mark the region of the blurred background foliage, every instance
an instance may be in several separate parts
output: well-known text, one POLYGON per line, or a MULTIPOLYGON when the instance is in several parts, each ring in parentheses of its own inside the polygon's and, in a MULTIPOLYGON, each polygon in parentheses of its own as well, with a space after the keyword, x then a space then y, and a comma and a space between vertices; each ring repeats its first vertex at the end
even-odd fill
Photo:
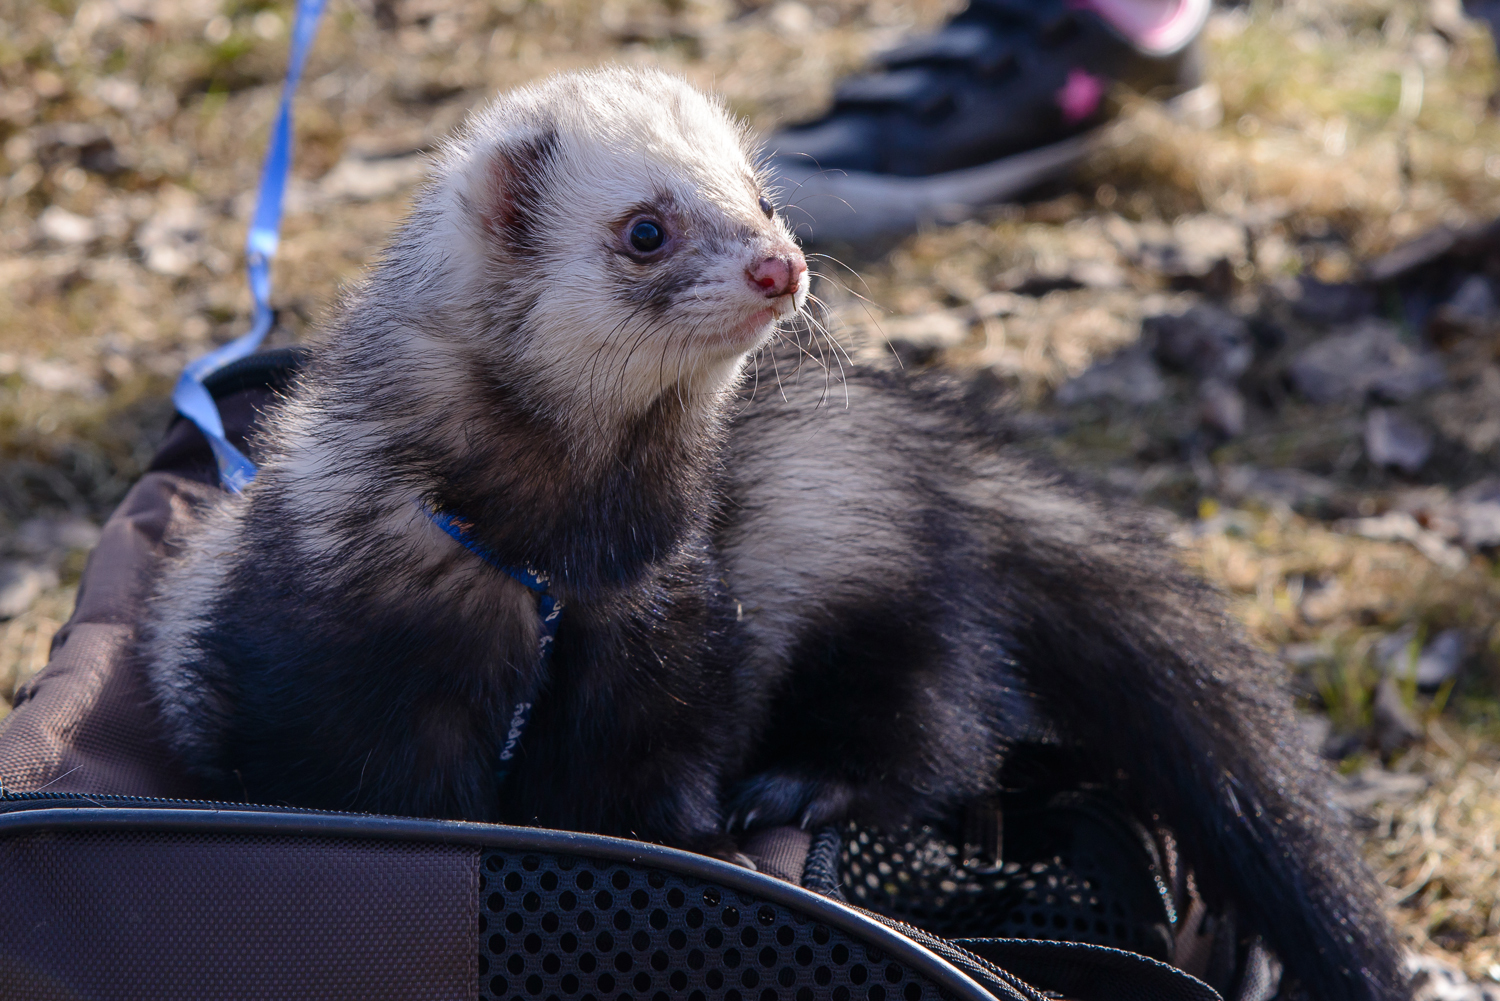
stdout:
MULTIPOLYGON (((1494 854, 1500 804, 1500 285, 1500 134, 1495 47, 1481 9, 1449 0, 1259 0, 1215 9, 1203 42, 1208 85, 1173 105, 1116 93, 1120 113, 1080 171, 1020 204, 932 220, 921 232, 877 246, 819 248, 820 291, 845 349, 876 364, 940 368, 966 384, 977 406, 1005 409, 1022 442, 1113 491, 1154 504, 1181 555, 1224 589, 1254 636, 1284 657, 1309 733, 1346 777, 1344 790, 1400 923, 1417 948, 1447 957, 1474 977, 1500 977, 1500 869, 1494 854)), ((43 665, 100 524, 143 469, 171 414, 166 394, 185 361, 244 329, 249 309, 240 249, 284 65, 290 5, 266 0, 0 0, 0 697, 43 665)), ((906 35, 938 25, 956 6, 948 0, 333 0, 298 97, 297 150, 276 287, 280 343, 309 337, 341 286, 378 254, 435 142, 485 96, 545 73, 611 60, 664 65, 721 94, 759 130, 818 114, 838 77, 906 35)))

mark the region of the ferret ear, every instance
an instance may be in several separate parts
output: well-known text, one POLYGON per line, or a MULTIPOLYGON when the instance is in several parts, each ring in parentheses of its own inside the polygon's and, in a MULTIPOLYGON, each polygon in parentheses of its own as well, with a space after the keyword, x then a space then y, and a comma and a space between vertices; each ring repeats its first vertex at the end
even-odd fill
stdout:
POLYGON ((548 131, 527 139, 502 144, 490 154, 475 185, 477 218, 483 231, 495 249, 506 256, 526 255, 547 244, 541 230, 541 218, 548 190, 557 144, 557 133, 548 131))

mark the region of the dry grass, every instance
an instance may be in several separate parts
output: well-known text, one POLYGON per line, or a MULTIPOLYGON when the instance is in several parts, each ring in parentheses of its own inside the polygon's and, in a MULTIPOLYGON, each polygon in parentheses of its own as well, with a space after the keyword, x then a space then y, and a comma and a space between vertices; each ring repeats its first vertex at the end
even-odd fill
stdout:
MULTIPOLYGON (((1425 796, 1383 808, 1368 839, 1370 857, 1393 893, 1393 913, 1416 945, 1450 955, 1479 977, 1500 959, 1494 919, 1497 758, 1488 739, 1500 733, 1500 577, 1486 555, 1446 568, 1407 544, 1357 538, 1337 519, 1392 509, 1415 487, 1454 489, 1495 468, 1495 436, 1477 433, 1496 403, 1452 362, 1453 386, 1419 404, 1454 449, 1420 484, 1360 467, 1358 410, 1285 401, 1253 412, 1240 439, 1196 447, 1190 388, 1171 380, 1166 398, 1148 407, 1063 411, 1051 401, 1054 387, 1138 336, 1140 319, 1202 300, 1209 292, 1161 272, 1131 243, 1226 219, 1245 232, 1222 304, 1277 319, 1294 349, 1326 332, 1288 315, 1278 297, 1299 274, 1336 282, 1356 274, 1361 262, 1430 227, 1500 214, 1500 126, 1489 109, 1500 78, 1489 35, 1459 16, 1456 0, 1259 1, 1217 12, 1208 33, 1208 71, 1222 98, 1223 122, 1203 129, 1124 94, 1125 113, 1078 177, 1034 204, 923 232, 883 249, 833 249, 860 277, 829 261, 824 268, 874 306, 831 284, 827 291, 851 345, 882 355, 885 337, 944 337, 932 360, 962 374, 982 373, 1053 431, 1043 447, 1178 514, 1188 557, 1232 593, 1235 609, 1267 646, 1303 650, 1299 689, 1350 732, 1369 723, 1373 644, 1400 626, 1465 629, 1470 669, 1460 687, 1436 700, 1406 694, 1416 713, 1431 717, 1433 739, 1393 764, 1433 778, 1425 796), (1244 501, 1222 488, 1230 467, 1291 467, 1324 476, 1340 491, 1329 511, 1244 501), (1063 279, 1046 294, 1014 294, 1029 281, 1063 279)), ((37 514, 102 519, 141 470, 169 413, 164 396, 184 361, 243 329, 248 308, 238 253, 284 59, 286 5, 250 0, 0 0, 0 559, 17 547, 21 523, 37 514), (97 130, 88 147, 61 142, 55 127, 72 122, 97 130), (67 239, 55 209, 87 222, 88 239, 67 239)), ((585 0, 375 1, 333 4, 312 57, 300 107, 295 177, 276 278, 282 340, 302 337, 405 210, 402 186, 361 201, 332 193, 330 172, 349 156, 427 147, 486 94, 550 71, 614 60, 665 65, 721 92, 760 129, 818 111, 836 78, 884 43, 942 21, 952 0, 585 0)), ((57 553, 64 584, 0 629, 0 695, 43 663, 47 641, 71 606, 78 554, 57 553)))
MULTIPOLYGON (((1398 626, 1417 623, 1429 636, 1447 628, 1462 628, 1473 638, 1471 654, 1489 666, 1500 643, 1500 583, 1488 561, 1476 557, 1457 570, 1437 564, 1408 544, 1360 538, 1290 513, 1241 510, 1200 523, 1188 550, 1188 560, 1231 593, 1233 610, 1257 638, 1276 650, 1295 645, 1311 669, 1303 678, 1306 693, 1319 699, 1339 726, 1353 731, 1369 723, 1369 693, 1378 668, 1371 662, 1374 645, 1398 626)), ((1491 701, 1493 679, 1474 676, 1454 708, 1470 727, 1483 727, 1486 736, 1500 737, 1500 720, 1491 701)))
POLYGON ((72 611, 76 593, 76 586, 58 589, 47 594, 21 615, 0 623, 0 701, 0 718, 9 711, 11 698, 16 687, 47 664, 51 639, 72 611))
POLYGON ((1439 726, 1431 727, 1432 748, 1424 751, 1408 766, 1433 780, 1427 792, 1411 803, 1378 807, 1367 840, 1369 862, 1388 889, 1394 913, 1418 950, 1446 956, 1477 978, 1500 979, 1500 940, 1500 905, 1500 866, 1497 862, 1496 832, 1500 827, 1500 765, 1493 745, 1452 738, 1439 726))
MULTIPOLYGON (((1231 592, 1233 609, 1259 639, 1276 647, 1296 643, 1318 652, 1301 680, 1304 692, 1327 707, 1336 727, 1352 732, 1369 725, 1374 645, 1395 623, 1428 622, 1433 632, 1462 621, 1488 650, 1483 662, 1492 666, 1500 628, 1500 584, 1491 565, 1477 559, 1459 571, 1443 569, 1407 545, 1353 538, 1291 514, 1242 511, 1209 519, 1210 530, 1187 542, 1187 559, 1231 592)), ((1412 797, 1398 794, 1370 809, 1362 831, 1368 860, 1387 890, 1392 917, 1414 949, 1444 957, 1474 978, 1500 979, 1500 853, 1500 710, 1492 677, 1471 677, 1468 690, 1453 698, 1444 690, 1436 700, 1405 693, 1419 720, 1425 721, 1429 740, 1391 763, 1396 772, 1428 778, 1428 791, 1412 797)), ((1372 753, 1359 751, 1342 763, 1348 773, 1367 767, 1372 753)))

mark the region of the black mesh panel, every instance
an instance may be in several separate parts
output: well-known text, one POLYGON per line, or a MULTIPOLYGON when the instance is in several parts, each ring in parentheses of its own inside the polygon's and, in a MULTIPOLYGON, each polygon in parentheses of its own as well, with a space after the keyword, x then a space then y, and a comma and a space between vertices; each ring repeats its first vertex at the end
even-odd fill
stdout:
POLYGON ((1048 822, 1034 839, 1045 847, 996 866, 978 866, 963 859, 961 849, 927 826, 890 836, 852 826, 845 830, 839 859, 844 896, 851 903, 909 923, 946 938, 1013 938, 1061 940, 1110 946, 1168 961, 1171 952, 1170 919, 1149 858, 1122 851, 1118 840, 1084 836, 1075 822, 1055 832, 1048 822))
POLYGON ((497 1001, 875 1001, 936 1001, 949 995, 880 951, 797 912, 694 879, 623 864, 563 856, 484 850, 481 861, 480 976, 482 998, 497 1001))

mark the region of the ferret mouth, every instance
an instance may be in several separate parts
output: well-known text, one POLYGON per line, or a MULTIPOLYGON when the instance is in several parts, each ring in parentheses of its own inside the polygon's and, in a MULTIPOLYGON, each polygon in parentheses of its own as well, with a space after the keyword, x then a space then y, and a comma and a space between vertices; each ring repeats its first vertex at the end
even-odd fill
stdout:
POLYGON ((713 338, 717 343, 740 350, 747 350, 761 340, 780 316, 780 311, 770 305, 757 310, 735 325, 723 331, 713 338))

